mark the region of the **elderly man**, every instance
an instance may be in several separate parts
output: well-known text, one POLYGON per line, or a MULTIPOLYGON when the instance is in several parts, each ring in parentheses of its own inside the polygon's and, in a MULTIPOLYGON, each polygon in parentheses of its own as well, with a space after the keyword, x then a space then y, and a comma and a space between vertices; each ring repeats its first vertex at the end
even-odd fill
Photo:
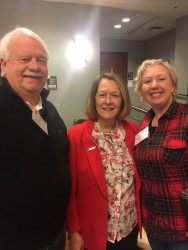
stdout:
POLYGON ((0 114, 1 118, 0 127, 0 231, 0 250, 63 250, 65 242, 65 214, 69 197, 70 187, 70 179, 69 166, 67 158, 69 147, 66 132, 66 127, 52 103, 46 100, 48 94, 48 90, 44 89, 48 73, 47 62, 49 57, 49 53, 46 44, 37 34, 26 28, 17 28, 3 36, 0 44, 1 76, 0 93, 0 114))

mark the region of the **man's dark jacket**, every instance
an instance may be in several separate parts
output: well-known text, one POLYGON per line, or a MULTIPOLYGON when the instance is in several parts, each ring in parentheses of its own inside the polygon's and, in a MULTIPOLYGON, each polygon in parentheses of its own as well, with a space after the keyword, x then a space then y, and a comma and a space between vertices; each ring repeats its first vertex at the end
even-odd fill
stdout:
POLYGON ((48 129, 48 136, 32 119, 32 111, 27 105, 12 89, 4 76, 0 81, 0 180, 0 250, 12 250, 21 249, 25 250, 36 249, 50 244, 58 234, 64 226, 65 213, 69 197, 70 185, 70 177, 68 161, 68 155, 69 145, 66 133, 66 126, 53 105, 47 99, 48 91, 44 89, 41 94, 43 105, 43 109, 40 114, 47 123, 48 129))

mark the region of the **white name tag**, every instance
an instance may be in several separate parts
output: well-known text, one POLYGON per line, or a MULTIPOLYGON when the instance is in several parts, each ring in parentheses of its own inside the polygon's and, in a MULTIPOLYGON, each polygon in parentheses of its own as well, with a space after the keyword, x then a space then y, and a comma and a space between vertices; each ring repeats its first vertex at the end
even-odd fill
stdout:
POLYGON ((141 131, 135 136, 135 141, 134 145, 137 145, 138 144, 145 139, 148 138, 149 134, 149 127, 148 126, 141 131))
POLYGON ((43 119, 37 110, 33 110, 32 113, 32 118, 35 123, 47 134, 48 134, 47 124, 43 119))

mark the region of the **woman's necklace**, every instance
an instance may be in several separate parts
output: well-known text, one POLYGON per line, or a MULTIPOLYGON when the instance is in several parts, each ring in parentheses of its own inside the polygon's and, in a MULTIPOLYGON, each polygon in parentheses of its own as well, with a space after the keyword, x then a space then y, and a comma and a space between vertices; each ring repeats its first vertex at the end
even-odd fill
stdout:
POLYGON ((159 120, 161 116, 163 116, 166 111, 167 110, 169 106, 167 107, 161 111, 162 110, 158 111, 160 110, 154 110, 154 114, 155 114, 152 120, 151 125, 153 127, 158 127, 158 120, 159 120))
POLYGON ((112 135, 112 131, 115 129, 116 125, 116 122, 114 125, 110 126, 108 126, 108 127, 103 125, 102 123, 98 121, 98 123, 102 133, 107 136, 112 135))
POLYGON ((113 135, 112 133, 103 133, 106 141, 112 146, 114 146, 113 135))
POLYGON ((107 128, 108 127, 106 127, 98 121, 98 124, 101 132, 104 136, 104 140, 108 143, 113 147, 114 147, 114 143, 113 136, 114 135, 113 130, 115 129, 116 125, 116 124, 115 122, 115 126, 111 126, 107 128))
POLYGON ((104 136, 106 137, 110 137, 110 139, 113 135, 113 133, 109 132, 104 133, 103 131, 104 136))
POLYGON ((152 127, 158 127, 158 118, 154 116, 154 118, 152 120, 152 127))

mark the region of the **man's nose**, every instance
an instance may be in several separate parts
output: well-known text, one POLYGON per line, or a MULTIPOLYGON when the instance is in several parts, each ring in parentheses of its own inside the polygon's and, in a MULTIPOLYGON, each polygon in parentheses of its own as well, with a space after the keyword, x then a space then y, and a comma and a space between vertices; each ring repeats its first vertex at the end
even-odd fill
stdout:
POLYGON ((36 59, 32 59, 29 63, 29 67, 32 69, 38 69, 39 66, 37 60, 36 59))

